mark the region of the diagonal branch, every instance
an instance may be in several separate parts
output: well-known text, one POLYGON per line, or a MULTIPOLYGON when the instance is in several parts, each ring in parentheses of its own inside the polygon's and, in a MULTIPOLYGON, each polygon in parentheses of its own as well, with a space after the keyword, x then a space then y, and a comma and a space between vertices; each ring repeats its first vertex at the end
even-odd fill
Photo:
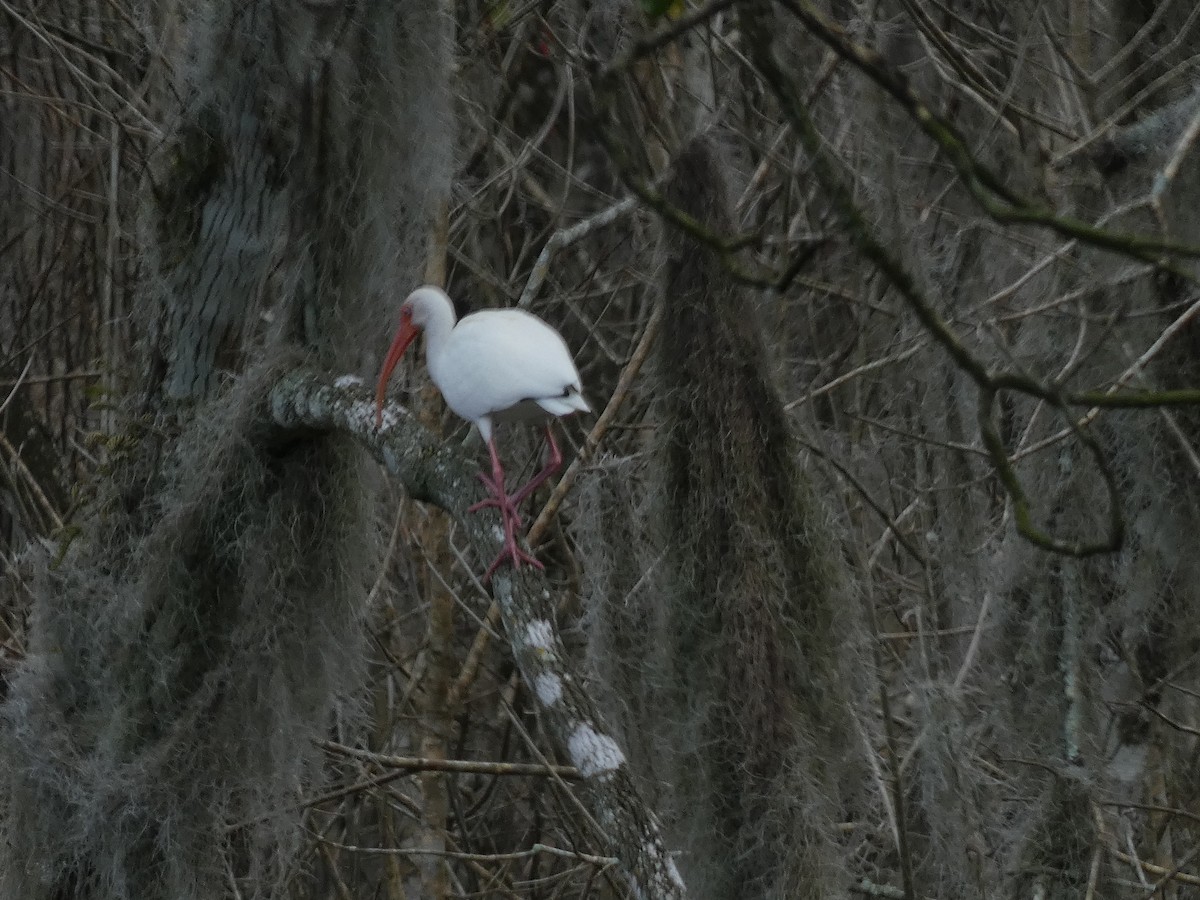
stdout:
MULTIPOLYGON (((493 578, 493 591, 516 664, 538 703, 542 723, 563 754, 580 773, 580 796, 595 821, 604 825, 604 832, 592 835, 605 853, 620 859, 619 870, 636 895, 671 900, 685 897, 685 886, 661 838, 658 823, 637 792, 622 750, 610 735, 597 707, 573 673, 554 623, 554 614, 545 578, 530 566, 517 570, 500 570, 493 578)), ((282 376, 271 392, 270 409, 276 425, 294 431, 339 432, 352 435, 401 482, 412 497, 437 505, 456 517, 478 559, 490 559, 498 549, 499 515, 493 511, 467 516, 464 511, 482 496, 471 462, 461 454, 441 444, 415 417, 394 403, 385 409, 383 429, 375 429, 373 393, 356 378, 332 379, 300 369, 282 376)))

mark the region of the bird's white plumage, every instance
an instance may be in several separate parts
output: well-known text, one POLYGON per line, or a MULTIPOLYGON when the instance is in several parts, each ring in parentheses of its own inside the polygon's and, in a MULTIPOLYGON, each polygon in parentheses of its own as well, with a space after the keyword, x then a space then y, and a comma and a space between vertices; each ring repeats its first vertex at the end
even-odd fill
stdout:
POLYGON ((485 582, 506 559, 516 568, 526 563, 536 568, 545 568, 535 557, 518 546, 516 537, 521 525, 520 504, 562 466, 563 458, 548 422, 544 432, 551 457, 544 468, 513 494, 507 492, 503 467, 493 433, 493 422, 515 419, 547 419, 591 410, 581 394, 581 379, 564 342, 557 332, 539 318, 519 310, 487 311, 472 314, 457 323, 452 302, 441 289, 427 285, 414 291, 402 304, 399 326, 384 360, 376 387, 376 420, 380 428, 386 427, 383 415, 388 379, 404 353, 421 331, 425 333, 427 370, 453 412, 474 423, 487 443, 491 460, 491 474, 479 473, 490 496, 470 507, 470 512, 493 507, 500 513, 504 548, 486 572, 485 582))
POLYGON ((452 302, 439 288, 423 287, 414 292, 405 302, 413 310, 413 322, 425 332, 427 369, 450 409, 459 416, 476 424, 485 440, 491 439, 493 422, 543 419, 591 410, 582 396, 580 375, 561 336, 541 319, 522 310, 487 310, 471 314, 456 322, 452 302))

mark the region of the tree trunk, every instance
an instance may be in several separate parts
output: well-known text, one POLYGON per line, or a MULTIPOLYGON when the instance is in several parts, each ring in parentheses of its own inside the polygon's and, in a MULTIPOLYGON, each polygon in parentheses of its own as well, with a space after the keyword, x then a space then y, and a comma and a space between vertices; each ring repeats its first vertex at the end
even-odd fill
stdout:
POLYGON ((29 646, 4 708, 6 796, 4 894, 25 897, 168 898, 276 894, 283 886, 298 846, 296 793, 321 781, 318 748, 337 701, 357 687, 363 658, 362 597, 376 554, 370 468, 356 445, 336 435, 290 433, 271 421, 266 398, 280 371, 306 359, 343 372, 361 366, 365 332, 385 325, 387 313, 372 301, 382 286, 419 280, 434 208, 445 196, 451 167, 449 114, 450 22, 436 2, 398 7, 384 2, 288 8, 258 1, 238 6, 157 7, 152 21, 166 34, 172 83, 155 98, 166 136, 145 176, 142 236, 149 260, 143 309, 157 324, 143 369, 136 448, 114 461, 112 486, 93 507, 60 565, 44 565, 35 583, 29 646))

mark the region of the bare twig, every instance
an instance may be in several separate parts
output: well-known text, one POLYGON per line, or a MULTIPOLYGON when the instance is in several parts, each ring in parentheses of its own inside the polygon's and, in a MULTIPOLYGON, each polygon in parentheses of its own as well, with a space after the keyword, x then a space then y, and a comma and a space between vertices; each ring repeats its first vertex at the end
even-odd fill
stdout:
MULTIPOLYGON (((814 173, 832 199, 860 252, 880 270, 928 331, 966 375, 976 383, 979 392, 977 419, 980 434, 1001 484, 1012 502, 1016 527, 1022 536, 1043 549, 1065 555, 1081 557, 1118 550, 1124 539, 1124 525, 1114 473, 1094 435, 1078 427, 1067 413, 1067 406, 1081 400, 1096 404, 1139 403, 1144 396, 1079 394, 1065 395, 1057 388, 1018 372, 993 372, 971 352, 917 285, 915 278, 878 238, 842 178, 787 73, 774 58, 772 33, 761 20, 761 13, 748 6, 741 8, 743 26, 751 36, 753 62, 779 102, 812 159, 814 173), (1101 539, 1091 542, 1057 538, 1034 524, 1026 492, 1010 461, 995 420, 994 405, 1000 391, 1019 391, 1052 403, 1090 455, 1103 480, 1109 503, 1106 533, 1101 539)), ((929 128, 930 112, 904 82, 884 67, 876 56, 851 43, 843 31, 802 0, 781 0, 802 20, 860 66, 870 71, 889 92, 913 106, 913 114, 929 128)), ((995 192, 1006 203, 1020 203, 993 175, 982 170, 970 175, 977 189, 995 192)), ((960 171, 966 179, 975 164, 959 138, 945 125, 935 128, 956 150, 960 171)), ((1184 398, 1169 396, 1172 392, 1155 392, 1156 404, 1184 398)), ((1200 400, 1200 391, 1187 392, 1190 403, 1200 400)))
POLYGON ((555 776, 570 780, 576 780, 582 777, 578 769, 571 766, 549 766, 532 764, 394 756, 366 751, 329 741, 319 741, 318 745, 330 752, 374 763, 383 767, 404 769, 410 771, 433 771, 492 775, 497 776, 555 776))
POLYGON ((526 850, 503 853, 481 854, 456 851, 415 848, 380 847, 364 847, 337 843, 322 838, 320 843, 353 852, 365 854, 410 856, 431 855, 450 859, 489 862, 509 861, 527 858, 542 853, 604 867, 619 865, 620 861, 614 857, 603 857, 537 843, 526 850))
POLYGON ((1114 846, 1109 845, 1105 847, 1107 853, 1116 859, 1130 865, 1138 864, 1148 873, 1184 884, 1195 886, 1200 886, 1200 876, 1170 869, 1144 861, 1138 860, 1119 850, 1114 846))
POLYGON ((8 395, 0 405, 0 414, 2 414, 11 402, 13 398, 22 385, 26 381, 26 377, 34 359, 30 357, 18 378, 12 384, 12 389, 8 395))
POLYGON ((537 296, 548 274, 554 255, 560 250, 581 239, 596 230, 607 226, 638 207, 637 197, 628 197, 567 228, 556 230, 545 244, 534 265, 517 305, 522 308, 527 308, 537 296))
MULTIPOLYGON (((935 144, 958 173, 962 184, 988 215, 1001 224, 1026 224, 1038 226, 1102 249, 1161 266, 1164 258, 1174 255, 1190 258, 1200 257, 1200 246, 1180 244, 1135 234, 1113 232, 1057 212, 1019 195, 997 174, 977 160, 955 127, 938 114, 912 87, 906 78, 887 64, 877 52, 855 43, 843 29, 808 0, 776 0, 808 27, 811 32, 871 79, 897 101, 935 144)), ((796 92, 789 84, 786 96, 779 95, 785 107, 795 107, 796 92)), ((760 70, 764 65, 762 52, 755 52, 754 59, 760 70)), ((1190 280, 1191 274, 1178 267, 1170 268, 1182 277, 1190 280)), ((782 85, 773 84, 777 96, 782 85)))
POLYGON ((49 499, 33 474, 22 460, 20 453, 7 439, 4 434, 0 431, 0 448, 7 452, 15 469, 20 474, 41 508, 58 531, 64 528, 64 522, 59 513, 49 499))

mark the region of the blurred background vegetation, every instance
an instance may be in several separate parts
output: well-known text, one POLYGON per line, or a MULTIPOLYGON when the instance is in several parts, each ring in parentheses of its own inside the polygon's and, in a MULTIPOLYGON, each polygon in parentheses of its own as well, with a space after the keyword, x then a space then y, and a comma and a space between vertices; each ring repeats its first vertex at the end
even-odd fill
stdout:
MULTIPOLYGON (((1172 1, 950 2, 727 0, 672 5, 564 0, 175 3, 170 0, 0 0, 0 651, 6 735, 24 749, 2 754, 6 885, 26 897, 624 897, 620 856, 579 805, 564 749, 545 733, 477 577, 481 569, 451 516, 408 499, 362 456, 342 447, 249 451, 268 368, 302 363, 372 378, 403 297, 422 280, 443 282, 463 311, 522 304, 562 330, 599 418, 565 422, 572 488, 538 536, 562 636, 583 686, 601 705, 695 897, 1200 897, 1200 334, 1198 6, 1172 1), (188 627, 122 610, 201 609, 188 627), (247 589, 257 558, 267 601, 247 589)), ((466 434, 414 368, 399 393, 449 443, 466 434)), ((501 438, 532 472, 536 437, 511 428, 501 438)))

